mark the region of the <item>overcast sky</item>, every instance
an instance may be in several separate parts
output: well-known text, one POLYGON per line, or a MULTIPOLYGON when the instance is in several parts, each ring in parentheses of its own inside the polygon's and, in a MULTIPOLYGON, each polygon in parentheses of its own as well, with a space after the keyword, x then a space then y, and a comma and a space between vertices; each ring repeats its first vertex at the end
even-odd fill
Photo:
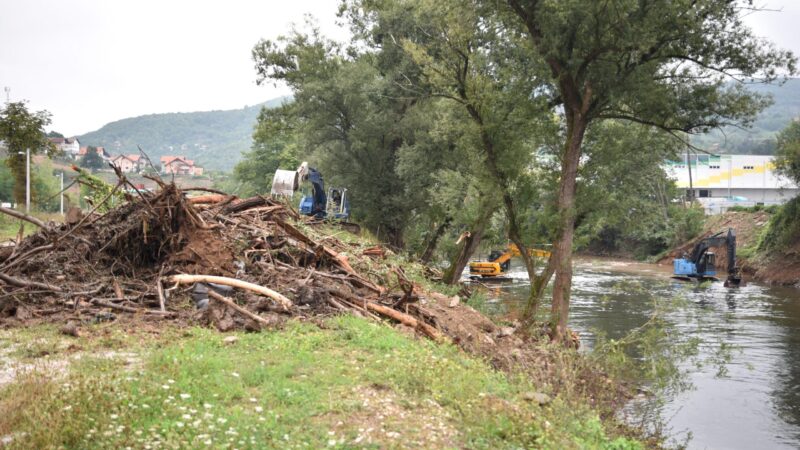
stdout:
MULTIPOLYGON (((114 120, 151 113, 232 109, 254 104, 289 93, 284 87, 256 86, 250 51, 259 39, 276 37, 287 32, 293 23, 302 24, 304 14, 313 14, 327 35, 341 39, 348 35, 335 25, 338 0, 232 0, 222 1, 194 0, 0 0, 0 87, 9 87, 12 101, 29 100, 32 110, 48 109, 53 115, 53 129, 68 135, 84 134, 114 120)), ((759 34, 800 55, 800 0, 759 0, 760 4, 784 11, 759 13, 746 19, 759 34)))

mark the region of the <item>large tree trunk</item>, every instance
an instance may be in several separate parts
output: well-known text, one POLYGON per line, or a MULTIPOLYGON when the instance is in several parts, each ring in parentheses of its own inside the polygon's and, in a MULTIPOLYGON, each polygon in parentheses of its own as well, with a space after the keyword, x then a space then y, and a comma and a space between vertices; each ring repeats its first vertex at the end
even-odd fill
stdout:
MULTIPOLYGON (((20 205, 24 206, 26 201, 26 167, 25 156, 22 156, 10 151, 6 163, 10 170, 14 178, 13 193, 14 200, 18 209, 20 209, 20 205)), ((31 186, 33 183, 31 179, 31 186)))
POLYGON ((482 202, 483 207, 480 214, 473 223, 469 230, 469 235, 463 239, 463 243, 459 251, 451 261, 450 266, 446 269, 443 277, 443 281, 448 284, 453 285, 459 281, 464 269, 467 265, 471 257, 477 249, 483 237, 486 228, 495 210, 494 207, 482 202))
POLYGON ((439 240, 446 230, 452 221, 452 217, 447 217, 436 229, 427 242, 425 250, 421 256, 420 261, 425 264, 429 263, 438 244, 439 240))
POLYGON ((555 276, 551 314, 552 337, 553 341, 562 341, 567 329, 572 277, 572 249, 574 233, 576 181, 582 143, 587 126, 586 118, 578 112, 567 111, 567 137, 562 158, 561 178, 559 185, 558 207, 559 221, 558 233, 553 252, 552 260, 555 276))

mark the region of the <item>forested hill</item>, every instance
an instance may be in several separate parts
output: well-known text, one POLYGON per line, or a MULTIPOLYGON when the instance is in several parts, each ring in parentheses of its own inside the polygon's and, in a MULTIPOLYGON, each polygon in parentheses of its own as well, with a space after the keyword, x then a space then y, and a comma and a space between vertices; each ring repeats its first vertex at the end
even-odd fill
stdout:
POLYGON ((231 170, 241 157, 242 152, 250 149, 254 124, 262 107, 277 107, 289 97, 281 97, 263 103, 234 110, 224 110, 184 113, 174 113, 154 114, 124 119, 109 123, 97 130, 78 137, 82 145, 103 146, 112 154, 131 153, 138 153, 137 144, 156 162, 160 156, 169 154, 186 156, 207 169, 222 170, 231 170))
POLYGON ((746 130, 730 127, 701 136, 694 137, 692 141, 695 145, 720 153, 745 154, 773 154, 775 147, 775 135, 787 126, 794 119, 800 116, 800 78, 789 79, 783 86, 773 85, 753 85, 748 88, 759 93, 768 93, 773 96, 774 104, 761 113, 752 129, 746 130))

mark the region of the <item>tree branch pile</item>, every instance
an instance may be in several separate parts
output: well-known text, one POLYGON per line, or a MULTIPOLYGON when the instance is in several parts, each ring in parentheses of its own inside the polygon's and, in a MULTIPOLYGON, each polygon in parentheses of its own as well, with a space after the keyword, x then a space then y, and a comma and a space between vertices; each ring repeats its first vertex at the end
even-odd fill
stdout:
POLYGON ((222 330, 260 328, 297 316, 310 318, 344 312, 403 324, 432 339, 444 339, 435 318, 420 302, 420 296, 401 270, 376 263, 374 257, 382 253, 379 247, 360 248, 358 244, 346 244, 334 236, 322 236, 312 221, 296 214, 291 208, 270 198, 259 196, 245 199, 219 194, 189 197, 173 184, 162 183, 158 192, 128 195, 127 202, 102 214, 90 214, 74 225, 45 224, 39 232, 25 239, 0 261, 0 323, 8 326, 35 321, 70 321, 93 322, 131 316, 147 320, 171 320, 206 323, 222 330))

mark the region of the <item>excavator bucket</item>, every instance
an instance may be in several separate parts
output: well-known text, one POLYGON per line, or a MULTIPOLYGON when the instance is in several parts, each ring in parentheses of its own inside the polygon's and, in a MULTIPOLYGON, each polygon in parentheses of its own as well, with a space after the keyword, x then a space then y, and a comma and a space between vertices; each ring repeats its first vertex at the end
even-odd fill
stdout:
POLYGON ((280 195, 290 197, 293 195, 299 184, 298 175, 297 171, 277 169, 275 173, 273 180, 271 191, 271 195, 280 195))

